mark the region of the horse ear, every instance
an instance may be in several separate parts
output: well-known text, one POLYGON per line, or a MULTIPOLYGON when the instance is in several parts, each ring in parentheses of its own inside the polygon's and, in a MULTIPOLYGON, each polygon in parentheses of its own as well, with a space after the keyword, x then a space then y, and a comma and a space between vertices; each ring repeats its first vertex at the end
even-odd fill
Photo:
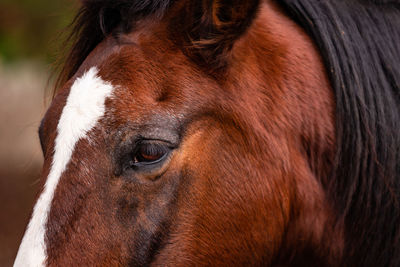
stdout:
POLYGON ((184 42, 183 50, 198 63, 214 70, 220 69, 225 67, 227 62, 227 56, 234 43, 248 28, 251 24, 255 16, 261 0, 189 0, 180 8, 179 13, 172 21, 171 25, 171 32, 175 34, 173 39, 184 42))

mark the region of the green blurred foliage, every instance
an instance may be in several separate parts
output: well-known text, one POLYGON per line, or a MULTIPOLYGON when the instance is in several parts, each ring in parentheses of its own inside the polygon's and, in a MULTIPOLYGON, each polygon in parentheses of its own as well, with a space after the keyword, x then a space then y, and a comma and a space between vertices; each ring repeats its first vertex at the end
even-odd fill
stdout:
POLYGON ((57 52, 64 53, 60 50, 67 34, 66 30, 67 26, 71 23, 76 12, 78 4, 76 0, 1 0, 0 5, 0 60, 4 62, 11 62, 23 60, 31 60, 33 59, 48 62, 54 62, 57 52))

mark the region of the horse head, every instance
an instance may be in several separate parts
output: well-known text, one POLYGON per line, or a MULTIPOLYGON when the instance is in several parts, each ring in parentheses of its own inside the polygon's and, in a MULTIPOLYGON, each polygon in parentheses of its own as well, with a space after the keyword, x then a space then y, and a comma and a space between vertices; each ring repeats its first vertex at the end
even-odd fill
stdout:
POLYGON ((220 266, 301 264, 308 265, 332 265, 342 254, 344 243, 344 229, 335 216, 336 208, 324 188, 331 174, 336 151, 335 104, 333 91, 320 53, 311 37, 288 16, 284 8, 273 1, 184 1, 97 1, 85 0, 75 30, 77 38, 61 75, 57 93, 41 124, 39 133, 45 160, 42 173, 42 186, 16 260, 15 266, 127 265, 136 266, 185 266, 216 265, 220 266))

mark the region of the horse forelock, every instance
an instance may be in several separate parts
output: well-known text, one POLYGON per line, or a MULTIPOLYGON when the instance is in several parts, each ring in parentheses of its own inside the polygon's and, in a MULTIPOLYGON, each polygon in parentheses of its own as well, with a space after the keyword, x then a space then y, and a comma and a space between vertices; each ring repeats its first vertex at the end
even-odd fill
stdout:
POLYGON ((119 25, 122 32, 128 32, 136 21, 145 18, 154 14, 160 18, 169 7, 173 0, 118 0, 114 1, 104 0, 82 0, 82 5, 75 18, 73 24, 71 24, 71 32, 66 41, 67 43, 71 43, 71 49, 67 55, 65 62, 62 66, 61 72, 58 76, 54 89, 55 91, 74 75, 82 63, 92 50, 113 31, 119 25))
POLYGON ((261 1, 257 0, 227 2, 220 0, 212 2, 203 1, 173 0, 148 0, 142 1, 138 0, 132 1, 127 0, 107 1, 85 0, 72 25, 72 30, 67 42, 71 43, 71 49, 68 53, 54 88, 55 91, 74 75, 85 59, 95 47, 110 35, 117 39, 121 35, 134 31, 137 23, 150 17, 153 20, 161 20, 166 16, 168 21, 164 21, 164 27, 168 35, 168 39, 176 43, 178 47, 197 64, 202 66, 204 71, 213 74, 226 66, 226 58, 235 41, 247 31, 257 14, 261 1))

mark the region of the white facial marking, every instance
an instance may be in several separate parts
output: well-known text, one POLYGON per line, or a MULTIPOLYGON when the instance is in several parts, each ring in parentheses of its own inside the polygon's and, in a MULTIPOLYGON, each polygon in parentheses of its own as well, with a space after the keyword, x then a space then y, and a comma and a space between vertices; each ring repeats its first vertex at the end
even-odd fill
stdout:
POLYGON ((105 112, 105 101, 107 97, 110 97, 113 91, 113 86, 109 83, 104 81, 97 76, 98 70, 94 66, 81 77, 76 80, 71 88, 65 107, 63 109, 57 128, 57 136, 55 142, 55 150, 50 171, 42 193, 38 199, 34 208, 32 216, 20 246, 14 265, 15 267, 26 266, 45 266, 46 262, 45 228, 54 194, 58 183, 69 162, 74 150, 75 145, 80 139, 85 138, 88 132, 94 127, 105 112))

